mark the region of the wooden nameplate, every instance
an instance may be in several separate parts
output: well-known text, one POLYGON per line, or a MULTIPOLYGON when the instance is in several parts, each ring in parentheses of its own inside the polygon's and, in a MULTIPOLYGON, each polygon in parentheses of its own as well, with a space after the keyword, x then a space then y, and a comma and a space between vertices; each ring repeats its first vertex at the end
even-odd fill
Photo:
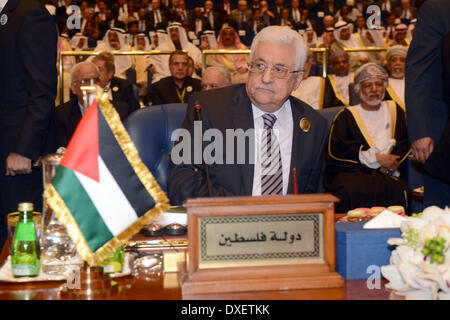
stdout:
POLYGON ((184 205, 188 211, 188 261, 181 273, 182 291, 183 295, 212 293, 323 288, 344 287, 344 279, 335 271, 334 228, 334 204, 338 199, 329 194, 247 197, 207 198, 190 199, 184 205))

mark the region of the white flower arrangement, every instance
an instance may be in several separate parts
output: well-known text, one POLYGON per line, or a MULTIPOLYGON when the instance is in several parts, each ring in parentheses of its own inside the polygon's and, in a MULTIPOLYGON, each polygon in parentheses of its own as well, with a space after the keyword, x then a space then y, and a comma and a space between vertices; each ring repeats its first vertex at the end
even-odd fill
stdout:
POLYGON ((427 208, 421 213, 408 218, 401 224, 402 238, 392 238, 388 240, 388 244, 397 246, 390 258, 390 265, 381 267, 382 274, 389 282, 385 287, 397 295, 403 296, 407 299, 431 299, 450 300, 450 208, 446 207, 445 211, 433 205, 427 208))

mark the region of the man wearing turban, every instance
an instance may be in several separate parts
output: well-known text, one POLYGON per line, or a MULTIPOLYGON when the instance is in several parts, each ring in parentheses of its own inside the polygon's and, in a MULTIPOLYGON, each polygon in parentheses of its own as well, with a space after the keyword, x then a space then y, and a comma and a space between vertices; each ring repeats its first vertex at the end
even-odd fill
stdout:
POLYGON ((397 45, 389 48, 386 53, 386 65, 389 72, 389 78, 387 90, 387 99, 391 99, 395 101, 406 113, 405 104, 405 63, 407 52, 408 51, 407 46, 397 45))
POLYGON ((388 79, 386 71, 380 66, 374 63, 366 63, 355 72, 355 92, 359 95, 361 100, 360 104, 343 109, 336 117, 331 128, 326 158, 326 167, 324 175, 324 185, 327 190, 339 198, 340 202, 336 204, 336 212, 342 212, 361 207, 401 205, 408 211, 410 190, 407 183, 400 177, 399 166, 410 153, 406 127, 405 111, 392 101, 383 101, 388 79))

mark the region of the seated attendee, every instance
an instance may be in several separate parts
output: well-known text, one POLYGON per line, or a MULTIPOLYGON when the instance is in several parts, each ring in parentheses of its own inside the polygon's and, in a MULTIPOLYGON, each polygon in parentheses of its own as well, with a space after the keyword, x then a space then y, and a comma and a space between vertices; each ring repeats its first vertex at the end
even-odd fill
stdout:
POLYGON ((117 58, 117 56, 113 57, 113 55, 107 52, 101 52, 101 53, 88 59, 98 66, 100 76, 100 80, 99 85, 108 93, 109 99, 114 102, 119 101, 127 103, 130 107, 131 112, 138 109, 140 106, 137 100, 135 95, 131 84, 126 80, 121 79, 115 76, 115 61, 117 58))
POLYGON ((166 11, 161 8, 161 1, 159 0, 152 0, 151 2, 152 8, 152 12, 151 10, 148 14, 151 28, 151 30, 163 29, 167 27, 167 22, 166 11))
MULTIPOLYGON (((187 35, 185 30, 180 23, 172 23, 167 29, 168 36, 167 41, 159 43, 155 50, 165 51, 186 50, 189 56, 190 56, 194 59, 196 71, 200 72, 202 63, 202 53, 196 46, 188 41, 187 35)), ((156 82, 163 78, 170 76, 169 63, 169 55, 152 55, 148 60, 147 64, 154 67, 152 83, 156 82)))
POLYGON ((405 104, 405 64, 408 48, 400 45, 396 45, 389 48, 386 53, 386 65, 389 72, 389 84, 387 88, 387 93, 388 97, 396 102, 406 113, 405 104))
MULTIPOLYGON (((340 21, 335 24, 334 29, 335 27, 334 33, 335 41, 331 47, 331 52, 332 52, 348 48, 353 48, 364 47, 362 40, 359 36, 359 34, 353 34, 353 25, 346 22, 340 21)), ((366 53, 362 51, 358 52, 353 52, 349 53, 350 59, 350 70, 353 71, 360 66, 368 61, 368 57, 366 53)))
POLYGON ((308 48, 307 55, 307 59, 304 66, 303 78, 298 88, 291 93, 291 95, 306 103, 315 109, 321 109, 323 104, 323 97, 324 93, 325 81, 323 77, 319 76, 309 76, 310 71, 313 64, 313 56, 312 52, 308 48))
POLYGON ((193 16, 189 22, 190 24, 190 30, 194 32, 197 37, 198 39, 204 30, 212 30, 212 26, 211 26, 209 21, 204 15, 201 7, 195 7, 193 11, 193 16))
POLYGON ((409 46, 410 42, 410 41, 407 37, 408 27, 404 24, 399 24, 395 26, 394 34, 393 35, 393 39, 387 39, 386 42, 386 46, 391 46, 398 45, 409 46))
POLYGON ((231 26, 235 28, 237 30, 247 30, 252 24, 252 12, 249 8, 248 10, 248 5, 246 0, 238 0, 238 4, 236 9, 232 10, 230 17, 230 22, 231 26))
POLYGON ((253 12, 252 19, 251 32, 253 33, 253 37, 255 35, 268 25, 263 19, 261 12, 261 9, 254 9, 253 12))
POLYGON ((292 21, 289 15, 289 10, 287 7, 283 7, 285 8, 282 8, 279 16, 275 19, 275 23, 274 24, 281 26, 287 26, 294 29, 294 30, 298 30, 299 29, 297 25, 292 21))
POLYGON ((128 40, 128 44, 131 48, 132 50, 137 44, 136 45, 137 40, 137 36, 139 32, 139 26, 138 21, 133 20, 129 22, 127 26, 128 32, 127 36, 128 40))
POLYGON ((363 207, 401 205, 408 211, 410 190, 407 183, 399 176, 399 166, 411 151, 408 142, 405 113, 394 101, 383 101, 385 89, 388 82, 388 76, 384 68, 374 63, 367 63, 355 72, 355 90, 360 96, 361 104, 346 108, 336 116, 330 134, 324 179, 324 185, 328 191, 332 193, 341 200, 335 204, 335 211, 343 213, 356 208, 363 207))
MULTIPOLYGON (((245 82, 248 75, 248 69, 247 65, 248 59, 246 54, 212 54, 206 56, 206 66, 217 66, 227 68, 231 74, 233 84, 245 82)), ((232 27, 226 27, 221 29, 218 38, 218 46, 214 49, 239 50, 244 50, 248 48, 240 42, 239 36, 232 27)))
POLYGON ((99 30, 103 38, 104 36, 108 30, 112 28, 116 28, 125 29, 125 24, 117 18, 114 10, 110 8, 106 8, 106 20, 99 22, 99 30))
MULTIPOLYGON (((129 51, 130 47, 127 41, 127 37, 124 30, 116 28, 110 28, 106 33, 101 43, 99 43, 95 49, 95 51, 129 51)), ((127 79, 126 71, 133 66, 133 57, 126 55, 118 55, 114 58, 115 68, 115 76, 123 79, 127 79)))
MULTIPOLYGON (((180 142, 174 146, 171 159, 173 163, 168 181, 168 192, 172 205, 182 204, 188 198, 215 196, 257 196, 271 194, 285 195, 294 193, 293 185, 298 182, 298 193, 313 193, 317 191, 322 165, 322 156, 323 146, 326 139, 326 120, 308 105, 289 95, 301 83, 303 66, 306 58, 306 46, 301 36, 289 27, 271 26, 264 29, 256 35, 251 46, 250 62, 250 72, 246 83, 195 93, 190 100, 183 126, 193 138, 194 130, 194 115, 193 104, 197 103, 202 106, 203 132, 212 131, 225 137, 234 129, 236 134, 248 132, 248 136, 242 140, 235 136, 234 147, 216 150, 217 161, 205 155, 209 170, 210 192, 208 190, 204 164, 196 160, 200 153, 194 152, 183 160, 184 150, 195 150, 202 146, 180 142), (292 174, 296 167, 296 176, 292 174)), ((210 144, 205 144, 205 151, 212 148, 210 144)))
POLYGON ((224 68, 220 67, 209 67, 205 69, 202 75, 201 82, 201 90, 204 91, 229 86, 232 84, 231 80, 231 76, 228 70, 224 68))
MULTIPOLYGON (((380 28, 380 30, 374 29, 368 29, 364 31, 364 32, 361 36, 362 39, 365 46, 378 47, 384 47, 384 43, 383 32, 380 28)), ((384 54, 380 51, 370 51, 365 53, 368 55, 369 62, 373 62, 382 65, 384 60, 384 54)))
POLYGON ((83 35, 82 33, 76 33, 70 40, 70 44, 72 48, 73 51, 80 51, 88 49, 88 37, 83 35))
MULTIPOLYGON (((84 101, 83 93, 80 87, 84 85, 98 85, 100 82, 100 77, 97 66, 91 62, 87 61, 76 64, 71 71, 71 85, 70 87, 73 94, 69 101, 57 107, 56 110, 59 146, 66 147, 68 144, 79 122, 87 108, 89 107, 88 102, 84 101)), ((119 115, 122 121, 132 112, 129 105, 126 103, 118 101, 113 101, 112 103, 119 115)))
POLYGON ((205 50, 209 50, 215 48, 217 48, 217 42, 215 34, 215 32, 211 30, 204 31, 201 37, 201 42, 199 47, 202 51, 205 50))
POLYGON ((169 67, 171 76, 162 79, 152 85, 152 89, 148 100, 154 105, 173 103, 183 103, 187 102, 192 93, 201 90, 201 85, 200 80, 187 76, 188 70, 188 56, 185 52, 179 51, 174 51, 169 58, 169 67))
POLYGON ((309 48, 313 48, 317 47, 318 43, 317 42, 317 36, 314 30, 313 29, 308 27, 309 28, 305 29, 302 35, 308 47, 309 48))
POLYGON ((274 24, 275 20, 275 14, 271 11, 270 11, 268 2, 264 0, 262 0, 260 3, 262 19, 267 26, 272 25, 274 24))
MULTIPOLYGON (((148 55, 136 55, 135 58, 136 64, 135 68, 136 72, 136 84, 138 88, 139 97, 143 97, 147 94, 148 78, 148 74, 147 65, 148 55)), ((145 33, 137 33, 136 44, 133 50, 146 51, 151 51, 151 47, 148 38, 145 33)))
POLYGON ((206 0, 204 3, 204 15, 208 20, 212 29, 217 31, 221 28, 219 16, 218 12, 214 10, 214 2, 211 0, 206 0))
POLYGON ((349 86, 353 79, 354 74, 350 70, 350 56, 345 51, 341 50, 332 53, 330 57, 330 61, 334 74, 327 74, 325 85, 323 108, 342 106, 348 106, 350 102, 350 97, 349 86))

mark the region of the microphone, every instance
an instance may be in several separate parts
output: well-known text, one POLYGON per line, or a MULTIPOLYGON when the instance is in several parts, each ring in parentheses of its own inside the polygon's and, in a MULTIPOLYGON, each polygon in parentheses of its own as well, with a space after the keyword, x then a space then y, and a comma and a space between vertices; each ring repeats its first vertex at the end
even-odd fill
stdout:
MULTIPOLYGON (((203 132, 202 133, 200 138, 201 140, 201 144, 202 160, 205 172, 205 173, 207 184, 208 193, 209 197, 212 197, 212 191, 210 179, 209 174, 209 169, 207 163, 205 162, 203 157, 204 153, 204 149, 203 132)), ((199 103, 197 99, 193 105, 194 117, 194 121, 202 121, 202 118, 201 113, 202 107, 199 103)))

